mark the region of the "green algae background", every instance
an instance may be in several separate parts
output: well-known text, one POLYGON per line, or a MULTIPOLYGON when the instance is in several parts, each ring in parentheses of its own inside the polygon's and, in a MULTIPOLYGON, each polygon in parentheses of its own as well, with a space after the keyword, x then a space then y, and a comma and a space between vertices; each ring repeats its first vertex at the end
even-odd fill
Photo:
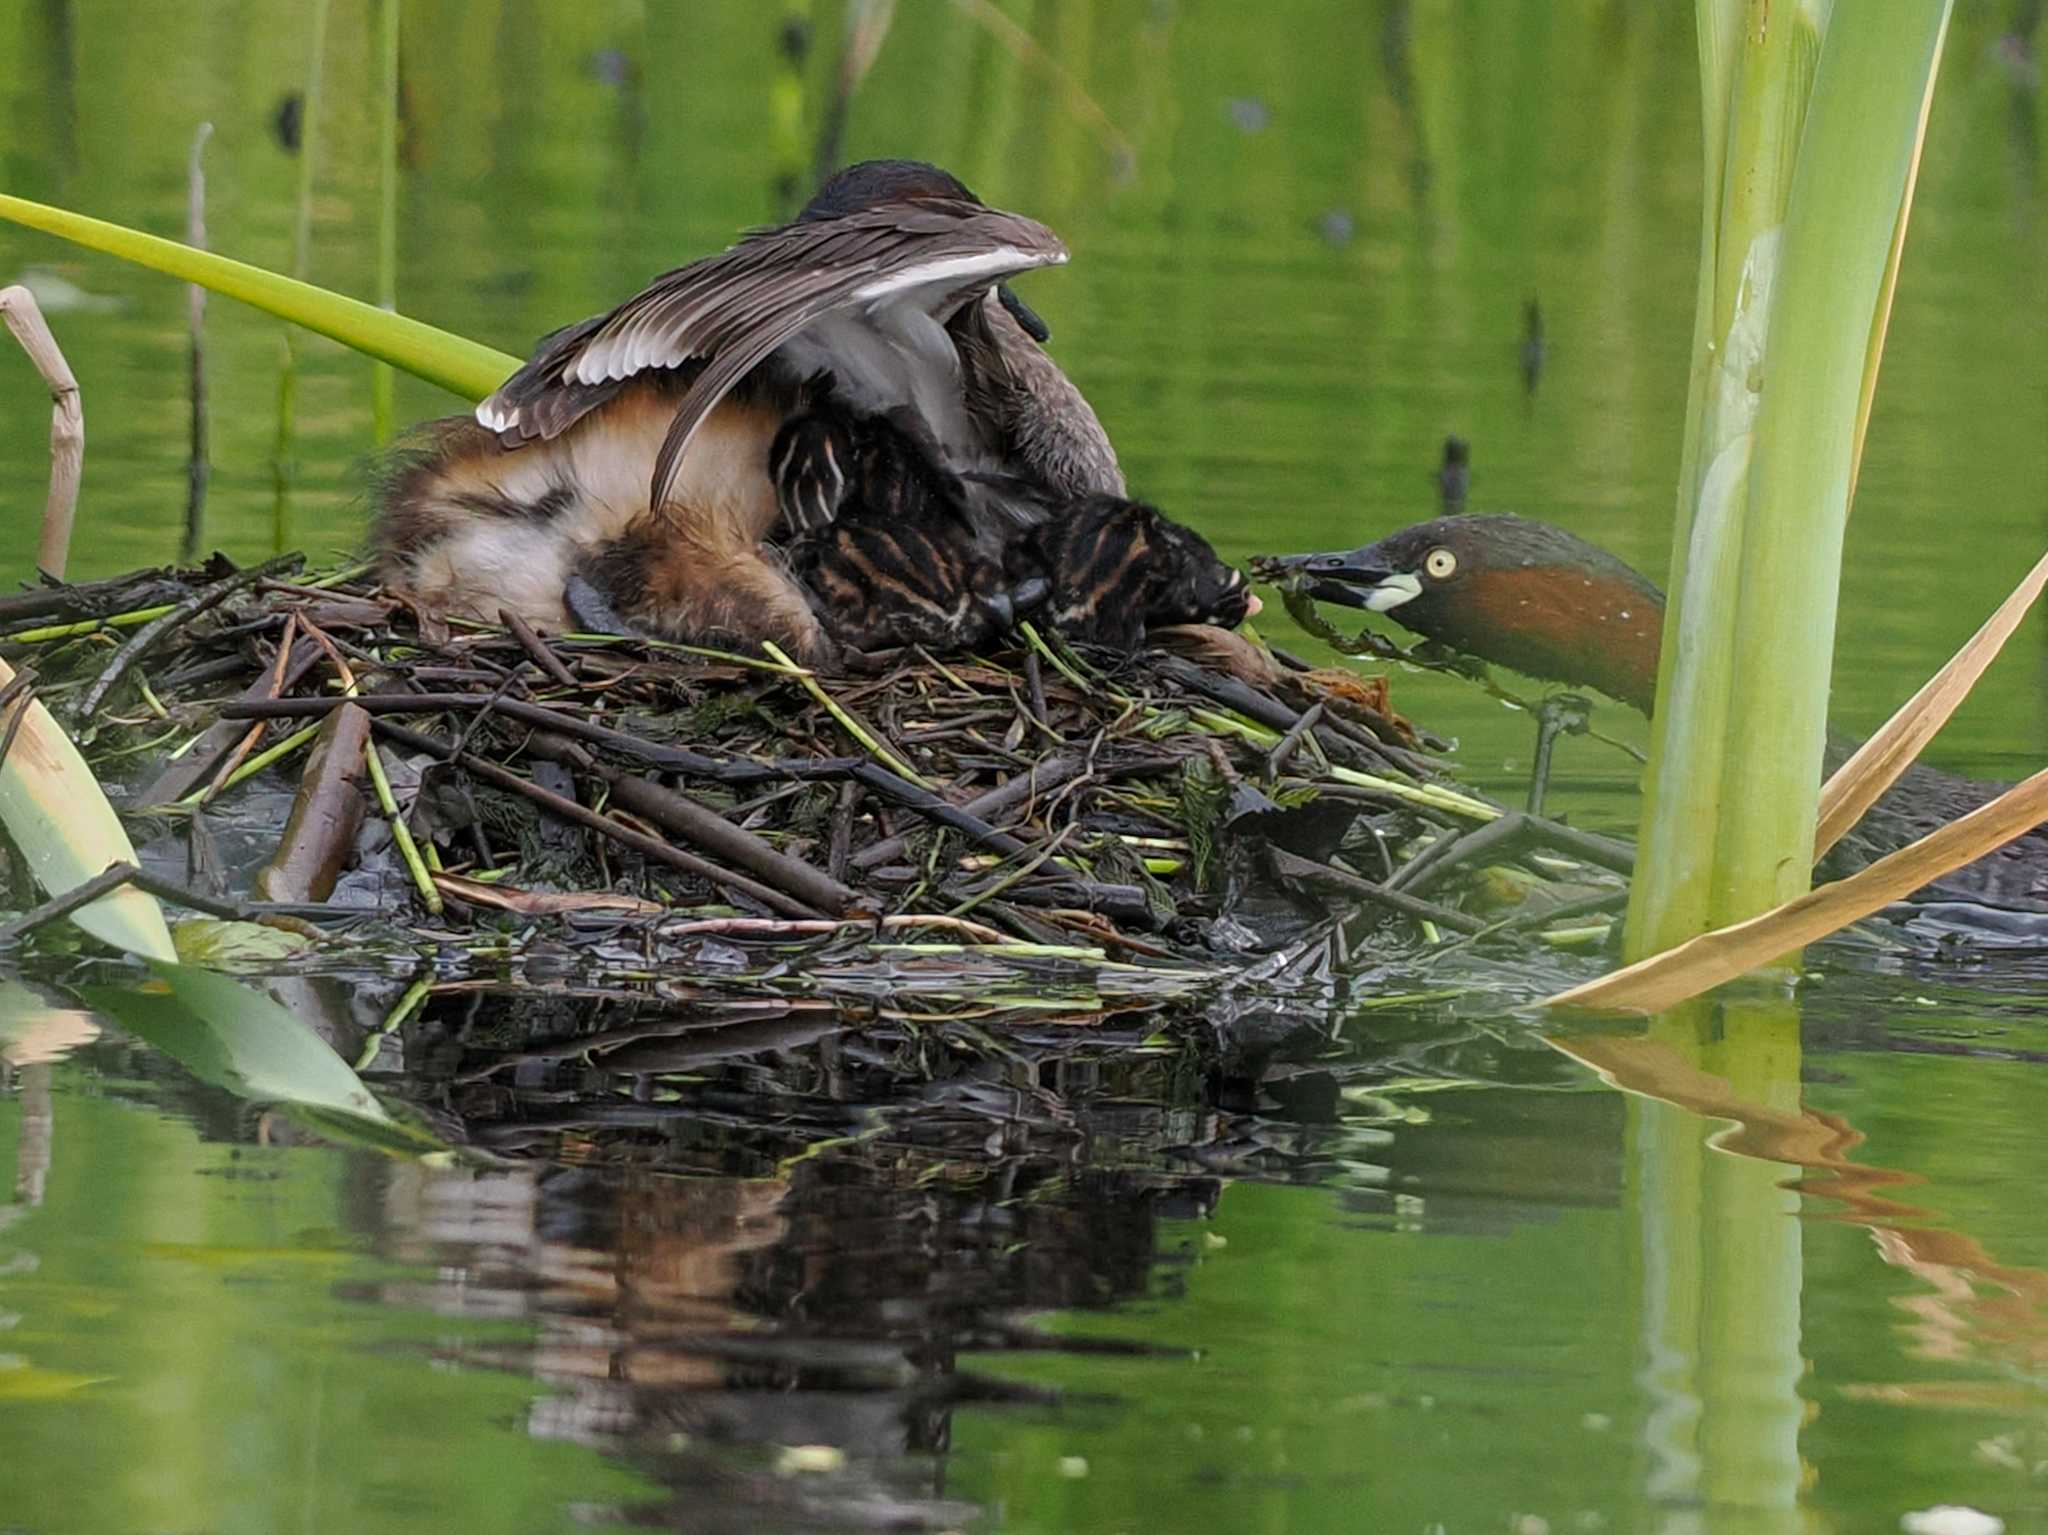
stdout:
MULTIPOLYGON (((1446 432, 1473 442, 1473 508, 1517 510, 1571 526, 1661 578, 1674 496, 1697 222, 1698 126, 1689 6, 1627 3, 1040 3, 1006 11, 1042 51, 1025 55, 954 6, 905 3, 847 114, 843 155, 916 154, 946 163, 989 200, 1046 218, 1077 252, 1072 267, 1030 281, 1062 358, 1100 406, 1139 492, 1204 528, 1228 555, 1349 544, 1434 511, 1431 471, 1446 432), (1525 305, 1533 296, 1542 310, 1546 363, 1532 397, 1520 372, 1525 305)), ((410 4, 403 22, 399 302, 409 312, 512 352, 788 208, 837 74, 839 6, 410 4), (794 72, 779 47, 787 16, 808 16, 810 51, 794 72)), ((2041 95, 2003 40, 2007 5, 1959 6, 1932 122, 1911 239, 1847 557, 1834 716, 1852 730, 1880 720, 1993 607, 2048 539, 2048 242, 2042 236, 2041 95)), ((0 3, 0 164, 9 190, 177 236, 191 132, 209 120, 210 239, 224 253, 288 268, 298 166, 272 133, 279 100, 304 84, 310 33, 302 8, 279 4, 156 5, 0 3)), ((0 232, 0 278, 43 264, 113 304, 52 317, 84 387, 89 441, 76 572, 102 575, 173 554, 185 498, 184 292, 168 281, 9 228, 0 232)), ((373 291, 377 109, 371 0, 336 0, 328 29, 310 277, 358 295, 373 291)), ((209 323, 214 473, 208 540, 243 558, 269 551, 279 325, 216 300, 209 323)), ((373 449, 367 363, 309 339, 298 407, 296 534, 312 550, 353 549, 364 528, 363 463, 373 449)), ((2043 630, 2037 619, 1936 751, 1946 763, 2012 776, 2048 744, 2039 697, 2043 630)), ((9 365, 0 437, 0 576, 26 575, 44 454, 39 389, 9 365)), ((1527 727, 1475 695, 1425 679, 1403 697, 1438 728, 1467 738, 1482 777, 1527 754, 1527 727)), ((432 388, 399 382, 401 422, 457 408, 432 388)), ((1623 761, 1592 752, 1574 759, 1594 778, 1628 779, 1623 761)))

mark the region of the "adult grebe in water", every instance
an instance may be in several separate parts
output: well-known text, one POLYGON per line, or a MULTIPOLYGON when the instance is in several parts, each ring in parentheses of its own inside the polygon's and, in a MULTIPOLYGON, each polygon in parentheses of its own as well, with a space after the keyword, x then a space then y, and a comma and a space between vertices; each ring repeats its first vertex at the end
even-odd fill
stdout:
MULTIPOLYGON (((1471 514, 1433 518, 1350 551, 1272 558, 1254 562, 1260 574, 1302 582, 1314 598, 1386 614, 1417 634, 1468 655, 1538 678, 1600 690, 1649 714, 1654 702, 1664 613, 1664 595, 1651 581, 1606 551, 1553 525, 1512 516, 1471 514)), ((1826 857, 1822 872, 1830 878, 1860 867, 1989 801, 2007 785, 1970 780, 1915 763, 1826 857)), ((1928 887, 1923 895, 2030 911, 2048 911, 2048 828, 2037 828, 1928 887)), ((1854 744, 1829 736, 1828 767, 1845 759, 1854 744)))

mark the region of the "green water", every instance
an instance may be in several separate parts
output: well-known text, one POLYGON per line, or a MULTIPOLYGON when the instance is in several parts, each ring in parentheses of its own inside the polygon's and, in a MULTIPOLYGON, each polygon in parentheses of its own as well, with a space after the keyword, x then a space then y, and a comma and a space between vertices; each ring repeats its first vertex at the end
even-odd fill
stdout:
MULTIPOLYGON (((1955 1502, 2048 1530, 2048 1226, 2041 1217, 2045 977, 2036 958, 1969 967, 1847 967, 1773 1017, 1739 1002, 1649 1042, 1588 1046, 1630 1094, 1470 1000, 1330 1020, 1331 1036, 1206 1077, 1185 1059, 953 1040, 944 1082, 870 1123, 831 1113, 872 1070, 873 1027, 679 1076, 507 1061, 520 1042, 609 1026, 588 1011, 444 997, 386 1049, 380 1083, 505 1138, 501 1171, 434 1169, 316 1145, 90 1019, 18 1001, 0 1024, 0 1401, 0 1531, 992 1527, 1025 1530, 1890 1531, 1906 1511, 1955 1502), (559 1126, 564 1102, 622 1091, 693 1112, 635 1127, 559 1126), (847 1460, 802 1471, 777 1448, 817 1443, 847 1460)), ((1274 4, 1053 0, 1001 8, 1043 52, 1023 55, 961 7, 906 0, 846 119, 845 154, 918 153, 1064 233, 1076 260, 1025 285, 1118 443, 1134 486, 1238 555, 1349 544, 1433 512, 1435 455, 1447 431, 1472 441, 1475 507, 1542 515, 1663 570, 1690 316, 1698 169, 1690 6, 1673 3, 1274 4), (1533 392, 1520 367, 1524 304, 1539 299, 1548 350, 1533 392)), ((504 3, 405 7, 398 287, 403 309, 513 351, 784 209, 839 48, 840 5, 504 3), (813 58, 788 74, 776 38, 789 16, 810 16, 813 58)), ((1959 0, 1848 548, 1834 713, 1853 729, 1879 720, 1995 606, 2048 537, 2048 260, 2040 93, 2001 35, 2018 5, 1959 0)), ((303 5, 0 0, 0 188, 178 235, 192 131, 210 120, 208 226, 216 249, 288 268, 300 164, 274 137, 275 106, 305 79, 312 13, 303 5)), ((84 294, 50 316, 83 386, 88 442, 74 574, 102 575, 174 555, 186 501, 185 292, 158 278, 0 228, 0 282, 42 266, 84 294)), ((206 541, 244 559, 273 548, 280 327, 217 300, 207 318, 213 473, 206 541)), ((309 275, 368 295, 375 250, 374 4, 334 0, 327 29, 309 275)), ((359 464, 374 449, 367 364, 312 340, 301 345, 289 538, 323 552, 360 539, 359 464)), ((1944 765, 2013 778, 2048 753, 2038 615, 1935 748, 1944 765)), ((46 465, 44 396, 19 360, 0 364, 0 578, 28 575, 46 465)), ((1528 752, 1527 721, 1444 678, 1397 676, 1396 705, 1461 742, 1473 777, 1506 784, 1528 752)), ((1625 760, 1569 742, 1569 804, 1624 825, 1634 804, 1625 760)), ((351 1057, 403 979, 298 1004, 351 1057)), ((402 422, 458 404, 400 379, 402 422)))

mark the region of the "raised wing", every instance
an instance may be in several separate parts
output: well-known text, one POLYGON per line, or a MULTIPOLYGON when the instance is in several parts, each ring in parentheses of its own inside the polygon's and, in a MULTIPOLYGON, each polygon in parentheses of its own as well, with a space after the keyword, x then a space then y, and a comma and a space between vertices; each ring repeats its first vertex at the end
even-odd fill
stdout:
POLYGON ((1029 219, 966 202, 923 199, 770 230, 747 237, 726 251, 666 274, 610 314, 571 326, 545 339, 531 361, 477 408, 477 419, 508 446, 556 436, 640 372, 698 366, 701 370, 682 402, 657 465, 653 491, 657 505, 697 426, 738 381, 803 328, 831 311, 911 298, 922 289, 937 297, 992 285, 1010 274, 1067 260, 1067 249, 1049 229, 1029 219))

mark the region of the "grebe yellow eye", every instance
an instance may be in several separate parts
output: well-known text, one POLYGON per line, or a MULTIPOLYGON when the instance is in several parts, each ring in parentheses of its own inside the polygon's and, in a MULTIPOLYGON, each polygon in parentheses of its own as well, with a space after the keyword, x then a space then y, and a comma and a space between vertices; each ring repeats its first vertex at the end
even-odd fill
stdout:
POLYGON ((1453 552, 1447 548, 1440 547, 1433 550, 1425 557, 1424 568, 1427 574, 1435 580, 1445 580, 1455 573, 1458 563, 1457 558, 1453 552))

